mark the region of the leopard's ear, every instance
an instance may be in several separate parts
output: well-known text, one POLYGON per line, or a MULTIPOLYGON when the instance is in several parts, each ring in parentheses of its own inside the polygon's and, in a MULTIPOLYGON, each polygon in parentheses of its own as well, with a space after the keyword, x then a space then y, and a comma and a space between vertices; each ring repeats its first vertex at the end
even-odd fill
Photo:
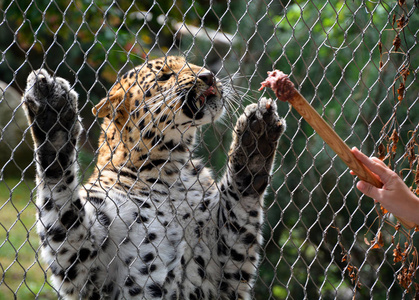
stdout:
POLYGON ((109 118, 113 118, 117 119, 119 116, 117 115, 121 113, 124 115, 127 113, 125 105, 125 93, 123 87, 122 89, 119 83, 118 86, 114 86, 109 93, 109 96, 102 99, 98 104, 93 107, 92 112, 97 117, 101 118, 109 116, 109 118))

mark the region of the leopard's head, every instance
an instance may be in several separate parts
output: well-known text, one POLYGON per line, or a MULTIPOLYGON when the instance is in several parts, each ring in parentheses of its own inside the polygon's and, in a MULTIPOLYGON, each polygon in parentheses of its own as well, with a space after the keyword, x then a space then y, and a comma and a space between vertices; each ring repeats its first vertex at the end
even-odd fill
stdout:
POLYGON ((150 61, 126 73, 114 86, 109 93, 109 96, 103 99, 93 109, 93 113, 99 117, 106 117, 114 120, 119 128, 132 122, 138 126, 150 124, 156 126, 171 124, 177 126, 188 124, 188 126, 196 126, 208 123, 219 118, 223 111, 222 86, 213 73, 205 68, 191 64, 181 57, 168 56, 150 61))
POLYGON ((102 136, 100 141, 102 153, 99 157, 105 162, 110 159, 116 164, 123 164, 128 156, 132 161, 137 161, 146 156, 161 156, 168 151, 178 153, 185 151, 193 145, 197 125, 198 126, 212 122, 219 118, 224 109, 222 84, 213 73, 205 68, 191 64, 181 57, 168 56, 150 61, 126 73, 113 87, 106 98, 102 99, 93 109, 93 113, 98 117, 104 117, 102 136))

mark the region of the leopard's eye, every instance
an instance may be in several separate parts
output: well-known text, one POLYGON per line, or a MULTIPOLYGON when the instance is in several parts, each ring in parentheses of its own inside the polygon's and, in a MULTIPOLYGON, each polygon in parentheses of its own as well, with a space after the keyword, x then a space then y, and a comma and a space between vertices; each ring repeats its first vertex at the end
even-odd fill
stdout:
POLYGON ((163 73, 157 77, 157 81, 167 81, 170 77, 174 75, 174 73, 163 73))

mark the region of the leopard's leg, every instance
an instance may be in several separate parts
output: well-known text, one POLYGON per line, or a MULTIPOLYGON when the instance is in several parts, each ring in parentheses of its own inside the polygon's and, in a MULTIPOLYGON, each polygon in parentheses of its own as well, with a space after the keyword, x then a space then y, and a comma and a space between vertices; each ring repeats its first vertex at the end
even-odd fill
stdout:
POLYGON ((220 290, 224 297, 230 299, 246 299, 250 297, 249 293, 254 281, 254 274, 257 268, 259 260, 258 253, 262 242, 261 227, 263 220, 263 196, 269 181, 278 140, 285 129, 285 121, 279 117, 276 111, 276 104, 270 99, 262 98, 258 103, 247 106, 244 113, 238 120, 233 133, 233 141, 230 149, 227 169, 221 183, 221 196, 222 200, 220 204, 219 217, 220 225, 218 251, 220 262, 223 267, 222 279, 220 283, 220 290))
POLYGON ((93 245, 89 240, 89 227, 85 214, 84 201, 80 200, 77 174, 76 145, 81 129, 77 108, 77 95, 70 87, 69 83, 61 78, 53 78, 43 69, 33 72, 28 76, 26 89, 22 100, 29 122, 30 128, 35 145, 35 152, 37 187, 37 228, 42 244, 42 255, 53 275, 54 285, 61 295, 67 298, 78 297, 80 291, 86 284, 88 277, 89 265, 95 255, 93 245))

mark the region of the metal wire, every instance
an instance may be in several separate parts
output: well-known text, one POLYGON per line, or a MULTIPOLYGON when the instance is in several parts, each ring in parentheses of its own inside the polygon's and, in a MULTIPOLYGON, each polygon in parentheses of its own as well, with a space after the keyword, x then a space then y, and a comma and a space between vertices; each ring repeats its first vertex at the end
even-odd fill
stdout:
MULTIPOLYGON (((217 179, 222 176, 236 118, 249 103, 257 102, 263 95, 273 97, 269 91, 257 91, 267 71, 277 68, 289 74, 295 85, 350 146, 358 146, 364 153, 378 155, 384 149, 390 167, 399 172, 409 186, 416 189, 419 117, 417 111, 419 92, 417 74, 419 69, 418 36, 419 20, 416 1, 389 1, 367 2, 331 0, 320 3, 313 1, 269 1, 265 0, 168 2, 146 1, 103 1, 27 1, 13 0, 0 4, 0 265, 3 272, 0 282, 0 299, 50 299, 58 296, 49 278, 51 268, 39 258, 40 248, 36 231, 35 204, 36 185, 34 181, 35 162, 29 128, 20 103, 27 75, 33 70, 46 67, 52 74, 68 79, 80 96, 79 108, 83 121, 83 131, 78 150, 81 180, 86 180, 95 168, 100 121, 89 112, 126 71, 150 59, 171 54, 184 56, 189 62, 210 68, 227 87, 237 102, 227 106, 223 121, 200 129, 195 155, 203 157, 217 179), (408 156, 412 150, 416 159, 409 161, 408 156), (397 132, 399 140, 392 139, 392 132, 397 132)), ((415 290, 414 275, 406 287, 400 280, 406 264, 417 259, 410 251, 403 262, 394 262, 397 245, 413 250, 415 235, 413 231, 405 233, 387 222, 397 222, 391 215, 381 216, 380 207, 358 192, 348 169, 301 117, 285 103, 278 103, 278 113, 286 118, 288 127, 277 148, 277 156, 265 202, 264 243, 260 252, 262 257, 252 298, 257 299, 410 299, 415 290)))

